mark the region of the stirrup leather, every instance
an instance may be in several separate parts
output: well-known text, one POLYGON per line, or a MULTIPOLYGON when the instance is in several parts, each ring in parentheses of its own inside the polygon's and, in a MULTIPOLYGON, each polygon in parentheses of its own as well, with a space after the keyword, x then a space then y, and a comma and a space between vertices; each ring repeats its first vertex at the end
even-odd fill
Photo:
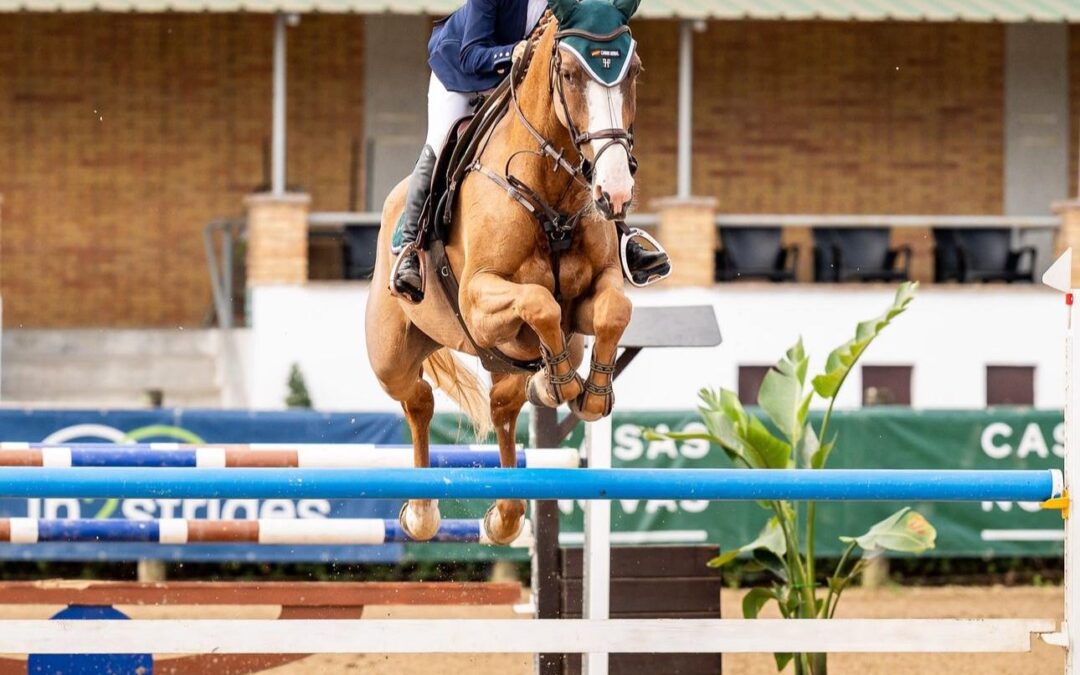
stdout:
POLYGON ((416 304, 410 296, 397 290, 395 281, 401 265, 410 255, 415 255, 417 259, 421 281, 420 294, 426 297, 427 266, 426 257, 415 242, 409 242, 403 246, 396 258, 390 270, 388 288, 391 296, 404 300, 411 304, 416 304))
POLYGON ((619 249, 620 260, 625 278, 635 287, 643 288, 667 278, 671 273, 671 264, 666 273, 652 275, 643 283, 636 282, 628 264, 627 249, 631 241, 635 238, 641 238, 657 251, 667 252, 654 237, 641 228, 631 228, 621 235, 619 249))

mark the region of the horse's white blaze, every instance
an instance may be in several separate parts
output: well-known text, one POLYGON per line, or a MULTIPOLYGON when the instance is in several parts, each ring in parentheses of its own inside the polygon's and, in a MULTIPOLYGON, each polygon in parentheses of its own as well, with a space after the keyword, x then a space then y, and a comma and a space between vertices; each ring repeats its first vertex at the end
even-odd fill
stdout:
MULTIPOLYGON (((628 155, 624 147, 615 146, 600 154, 602 148, 611 142, 610 138, 590 141, 595 158, 599 154, 594 169, 594 196, 599 198, 606 194, 615 213, 620 213, 624 205, 630 202, 633 194, 634 180, 631 174, 628 155)), ((623 118, 624 97, 620 86, 607 87, 591 79, 586 86, 586 100, 588 112, 588 129, 589 133, 612 129, 625 129, 623 118)))

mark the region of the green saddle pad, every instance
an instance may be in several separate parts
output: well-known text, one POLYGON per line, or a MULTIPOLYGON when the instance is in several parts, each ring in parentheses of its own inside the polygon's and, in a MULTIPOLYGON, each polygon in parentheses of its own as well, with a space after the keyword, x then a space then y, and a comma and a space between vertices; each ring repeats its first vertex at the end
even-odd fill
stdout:
POLYGON ((392 235, 391 244, 391 250, 393 254, 397 255, 402 249, 404 245, 404 235, 405 213, 403 210, 397 221, 395 228, 392 235))

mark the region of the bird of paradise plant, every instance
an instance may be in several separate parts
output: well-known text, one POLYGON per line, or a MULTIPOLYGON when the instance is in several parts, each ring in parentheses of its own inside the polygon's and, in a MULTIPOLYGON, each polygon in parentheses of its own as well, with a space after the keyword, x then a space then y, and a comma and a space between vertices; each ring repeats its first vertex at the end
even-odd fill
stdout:
MULTIPOLYGON (((648 437, 680 440, 703 439, 721 447, 733 464, 742 468, 758 470, 779 469, 819 470, 825 467, 837 443, 837 435, 829 427, 837 397, 856 363, 879 334, 912 303, 918 284, 908 282, 899 286, 891 306, 882 315, 858 324, 854 337, 830 352, 823 372, 806 381, 810 362, 800 338, 766 374, 756 400, 771 427, 757 415, 745 410, 734 391, 702 389, 699 410, 707 432, 647 432, 648 437), (826 401, 826 409, 817 430, 809 419, 809 411, 815 395, 826 401)), ((815 542, 816 506, 814 502, 764 501, 758 504, 771 514, 756 540, 726 551, 710 562, 710 566, 721 567, 743 554, 750 555, 750 569, 769 573, 770 586, 751 589, 742 600, 743 617, 755 619, 767 604, 775 602, 783 618, 832 618, 843 591, 862 573, 869 561, 863 554, 886 551, 920 553, 933 548, 937 532, 923 516, 907 506, 869 528, 863 535, 840 537, 846 548, 819 589, 815 542)), ((796 675, 827 675, 827 654, 784 654, 774 654, 778 671, 793 663, 796 675)))

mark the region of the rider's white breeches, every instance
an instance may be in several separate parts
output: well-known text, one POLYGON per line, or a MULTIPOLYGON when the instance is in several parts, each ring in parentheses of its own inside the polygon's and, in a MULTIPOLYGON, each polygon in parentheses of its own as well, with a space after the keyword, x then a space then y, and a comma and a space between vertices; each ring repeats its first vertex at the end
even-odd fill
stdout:
POLYGON ((430 79, 428 95, 428 117, 426 145, 432 147, 436 155, 440 153, 447 136, 455 122, 461 118, 473 112, 472 102, 476 97, 475 93, 448 92, 433 72, 430 79))

